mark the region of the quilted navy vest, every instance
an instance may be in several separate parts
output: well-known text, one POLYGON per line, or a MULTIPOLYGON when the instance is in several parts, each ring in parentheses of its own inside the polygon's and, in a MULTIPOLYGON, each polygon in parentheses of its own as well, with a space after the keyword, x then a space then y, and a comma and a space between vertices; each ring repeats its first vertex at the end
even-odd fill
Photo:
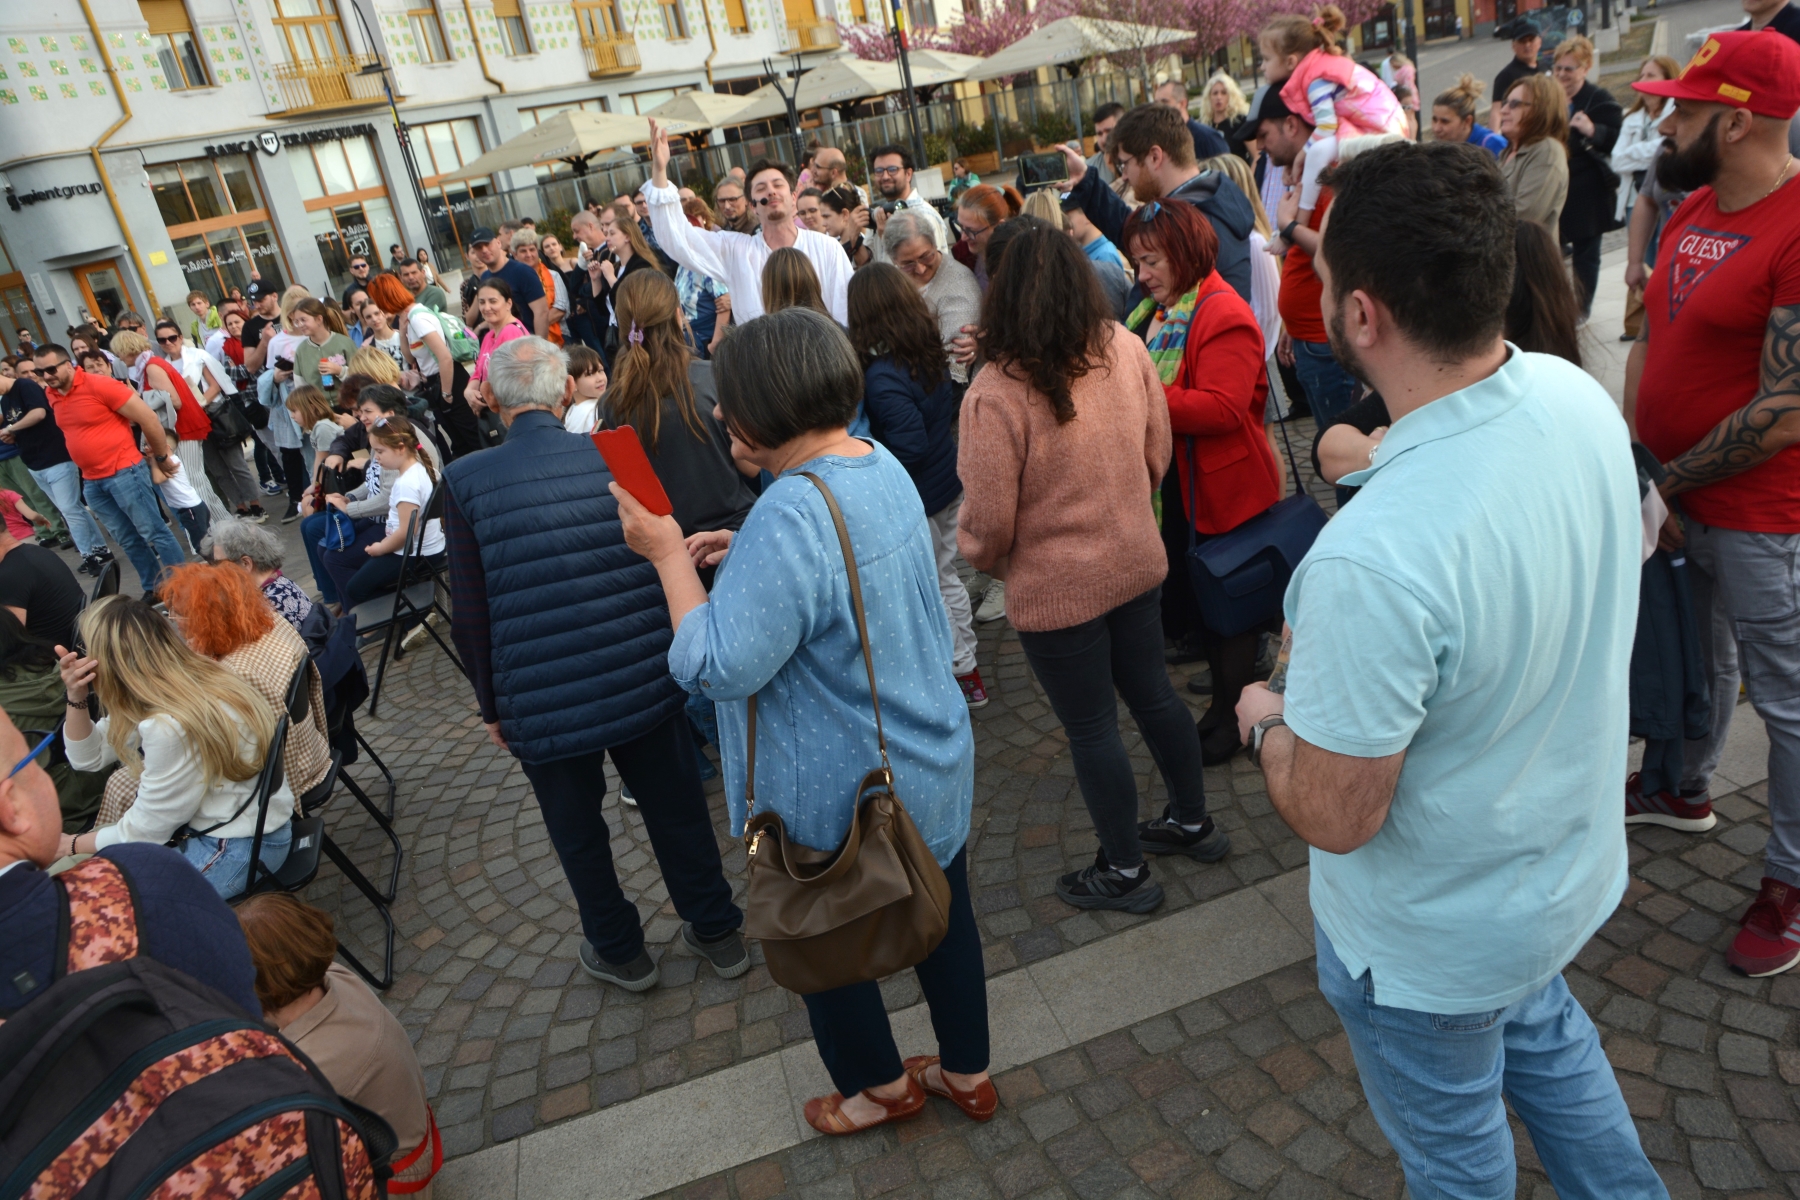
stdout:
POLYGON ((451 493, 478 540, 490 611, 493 681, 503 735, 523 761, 548 762, 600 750, 641 736, 683 708, 686 696, 669 675, 666 655, 673 635, 665 598, 654 567, 626 546, 604 463, 590 438, 566 432, 552 413, 531 411, 519 414, 502 445, 456 459, 444 471, 451 493))

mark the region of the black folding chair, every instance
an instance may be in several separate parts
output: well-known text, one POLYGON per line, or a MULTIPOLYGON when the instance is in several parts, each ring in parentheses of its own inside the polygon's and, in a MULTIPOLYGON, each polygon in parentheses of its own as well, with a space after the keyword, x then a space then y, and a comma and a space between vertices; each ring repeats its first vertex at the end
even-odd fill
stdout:
POLYGON ((423 512, 416 511, 410 516, 402 546, 400 569, 393 592, 361 603, 349 612, 360 638, 384 633, 382 649, 370 697, 369 716, 375 715, 389 657, 397 660, 404 654, 395 646, 404 629, 420 623, 465 677, 469 674, 451 646, 428 621, 434 613, 448 625, 450 614, 439 598, 447 586, 439 573, 420 552, 427 527, 432 520, 441 520, 445 496, 441 486, 434 491, 423 512))
POLYGON ((289 728, 309 719, 310 675, 315 668, 310 657, 302 661, 290 683, 276 743, 271 749, 274 782, 259 798, 259 821, 252 849, 252 874, 244 895, 265 891, 299 892, 312 883, 319 871, 321 855, 326 856, 374 907, 384 924, 384 948, 381 974, 377 977, 339 938, 336 945, 341 956, 369 985, 384 991, 393 984, 395 927, 389 906, 397 893, 403 854, 402 845, 390 822, 348 775, 340 775, 341 755, 334 747, 326 776, 296 799, 290 854, 279 869, 257 881, 262 823, 272 791, 279 789, 281 777, 280 757, 289 728), (321 811, 328 805, 341 778, 390 841, 394 858, 386 892, 379 891, 325 830, 321 811))

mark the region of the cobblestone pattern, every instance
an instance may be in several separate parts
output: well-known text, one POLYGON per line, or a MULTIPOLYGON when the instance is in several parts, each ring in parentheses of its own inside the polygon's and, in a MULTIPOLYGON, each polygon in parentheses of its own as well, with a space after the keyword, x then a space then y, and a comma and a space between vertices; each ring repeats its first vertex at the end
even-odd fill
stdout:
MULTIPOLYGON (((851 1137, 817 1139, 668 1194, 668 1200, 851 1200, 885 1196, 892 1200, 1146 1200, 1222 1200, 1244 1196, 1307 1200, 1352 1196, 1391 1200, 1403 1193, 1398 1163, 1363 1099, 1346 1039, 1307 962, 998 1077, 1003 1108, 990 1123, 976 1124, 939 1099, 916 1121, 851 1137)), ((1800 1196, 1800 1054, 1794 1035, 1800 978, 1749 981, 1728 972, 1719 953, 1752 891, 1766 820, 1759 789, 1720 800, 1721 828, 1703 839, 1642 828, 1631 837, 1635 876, 1625 904, 1565 974, 1571 989, 1596 1019, 1647 1152, 1675 1200, 1729 1196, 1753 1200, 1800 1196)), ((1521 1124, 1513 1120, 1521 1199, 1552 1200, 1555 1196, 1521 1124)))

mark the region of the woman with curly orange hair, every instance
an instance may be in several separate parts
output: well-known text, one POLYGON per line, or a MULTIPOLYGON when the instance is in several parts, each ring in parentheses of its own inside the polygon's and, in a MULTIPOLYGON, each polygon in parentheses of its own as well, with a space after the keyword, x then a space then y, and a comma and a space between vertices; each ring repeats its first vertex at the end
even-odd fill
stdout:
MULTIPOLYGON (((197 653, 224 665, 270 703, 277 717, 285 710, 287 688, 300 662, 308 655, 305 643, 289 622, 278 619, 266 595, 249 572, 234 562, 217 565, 189 564, 170 570, 159 593, 183 640, 197 653)), ((297 800, 327 775, 330 756, 322 691, 316 671, 310 679, 309 709, 305 719, 289 728, 284 755, 284 776, 297 800)))

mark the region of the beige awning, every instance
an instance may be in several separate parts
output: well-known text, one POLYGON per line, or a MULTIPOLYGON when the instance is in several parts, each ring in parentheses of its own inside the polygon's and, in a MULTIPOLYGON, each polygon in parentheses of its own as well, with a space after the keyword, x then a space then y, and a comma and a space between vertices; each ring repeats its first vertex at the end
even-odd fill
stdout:
POLYGON ((1147 46, 1165 46, 1193 40, 1194 32, 1079 17, 1066 17, 1047 24, 990 56, 966 73, 965 79, 977 81, 1030 73, 1041 67, 1080 62, 1102 55, 1130 51, 1147 46))
MULTIPOLYGON (((897 63, 838 57, 800 76, 796 105, 797 111, 854 103, 903 91, 904 85, 897 63)), ((734 115, 731 124, 741 124, 787 116, 786 106, 775 86, 770 83, 747 97, 754 102, 734 115)), ((952 82, 961 77, 957 71, 938 66, 926 66, 912 56, 912 75, 915 88, 952 82)), ((792 87, 785 80, 782 87, 792 87)))
MULTIPOLYGON (((645 116, 567 110, 520 134, 441 178, 448 180, 481 178, 496 173, 560 160, 583 164, 606 151, 650 141, 649 122, 645 116)), ((693 122, 676 120, 665 123, 671 132, 682 133, 704 127, 693 122)))
POLYGON ((719 128, 739 123, 740 119, 735 115, 753 103, 750 95, 734 95, 695 90, 682 93, 658 105, 642 115, 668 125, 674 132, 676 124, 685 122, 702 129, 719 128))

